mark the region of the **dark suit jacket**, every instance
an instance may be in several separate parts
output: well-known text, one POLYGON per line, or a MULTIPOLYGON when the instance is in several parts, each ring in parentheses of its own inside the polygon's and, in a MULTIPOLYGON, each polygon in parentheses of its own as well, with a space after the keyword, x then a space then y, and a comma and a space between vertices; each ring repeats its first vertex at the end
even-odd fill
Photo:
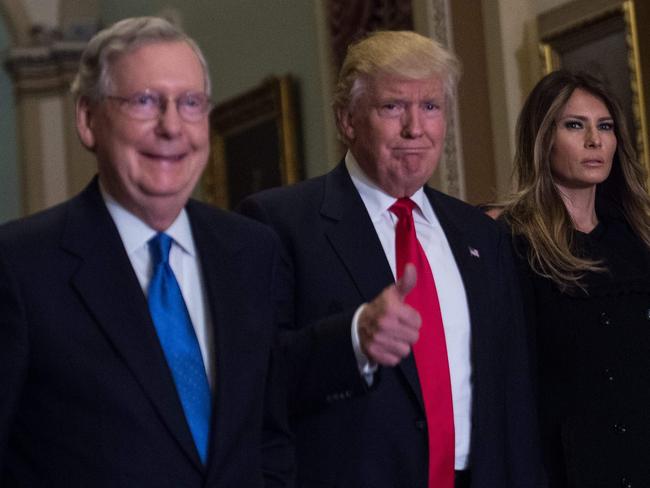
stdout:
POLYGON ((186 206, 202 267, 213 326, 215 362, 212 431, 207 468, 201 465, 150 316, 145 298, 113 222, 101 198, 96 181, 77 197, 43 213, 0 227, 0 486, 97 487, 262 487, 265 479, 280 482, 292 466, 281 419, 282 405, 268 400, 274 391, 265 389, 274 331, 273 276, 277 261, 277 239, 264 226, 192 201, 186 206), (268 435, 262 439, 263 416, 268 435))
POLYGON ((600 223, 590 234, 575 232, 573 236, 575 247, 581 256, 600 261, 608 271, 585 273, 581 281, 587 292, 576 288, 561 290, 552 280, 540 276, 531 269, 527 257, 530 245, 522 235, 516 236, 514 242, 531 337, 535 339, 530 346, 535 356, 542 451, 550 488, 638 487, 650 487, 650 321, 650 249, 636 236, 623 216, 605 203, 605 208, 598 202, 596 207, 600 223))
MULTIPOLYGON (((286 280, 294 298, 293 318, 288 327, 299 330, 288 335, 285 353, 293 367, 292 421, 296 436, 299 487, 402 488, 426 487, 427 476, 427 427, 420 388, 412 355, 395 367, 379 368, 374 386, 366 392, 355 362, 349 333, 352 315, 360 303, 370 301, 394 280, 374 227, 343 163, 328 174, 294 186, 262 192, 242 202, 241 211, 270 225, 283 241, 288 266, 286 280)), ((473 397, 471 467, 473 488, 524 488, 538 486, 538 455, 521 307, 516 290, 509 240, 491 220, 469 205, 425 187, 427 195, 446 234, 464 282, 469 306, 472 336, 473 397), (478 249, 478 258, 469 250, 478 249)))

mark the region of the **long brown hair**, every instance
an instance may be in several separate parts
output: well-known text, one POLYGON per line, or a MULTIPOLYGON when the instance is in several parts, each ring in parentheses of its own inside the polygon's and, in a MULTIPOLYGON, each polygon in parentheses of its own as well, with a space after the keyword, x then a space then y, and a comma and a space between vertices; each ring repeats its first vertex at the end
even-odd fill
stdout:
POLYGON ((516 151, 514 163, 515 191, 504 207, 503 216, 511 227, 513 234, 523 236, 529 243, 527 259, 532 269, 537 273, 553 280, 563 289, 581 286, 581 279, 587 271, 603 271, 602 263, 578 256, 573 241, 574 224, 553 181, 550 165, 551 153, 554 141, 557 117, 574 91, 579 88, 599 98, 607 107, 613 119, 617 145, 611 172, 607 180, 597 186, 597 200, 604 202, 625 218, 635 234, 650 248, 650 198, 648 194, 646 169, 637 159, 620 105, 611 92, 601 81, 588 74, 559 70, 551 73, 538 82, 526 100, 518 119, 516 134, 516 151))

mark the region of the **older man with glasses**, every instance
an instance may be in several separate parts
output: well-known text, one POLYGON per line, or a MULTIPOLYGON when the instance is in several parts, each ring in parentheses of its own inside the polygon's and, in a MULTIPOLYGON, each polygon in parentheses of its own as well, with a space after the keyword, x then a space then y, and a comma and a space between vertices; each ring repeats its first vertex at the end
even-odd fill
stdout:
POLYGON ((73 88, 76 104, 76 124, 81 143, 97 156, 98 175, 81 194, 59 206, 0 228, 0 486, 99 487, 242 487, 285 486, 292 471, 284 417, 281 381, 266 382, 279 367, 273 360, 274 314, 273 292, 278 249, 275 238, 264 226, 189 200, 207 161, 209 152, 210 83, 206 62, 197 44, 162 18, 128 18, 97 34, 86 47, 73 88))

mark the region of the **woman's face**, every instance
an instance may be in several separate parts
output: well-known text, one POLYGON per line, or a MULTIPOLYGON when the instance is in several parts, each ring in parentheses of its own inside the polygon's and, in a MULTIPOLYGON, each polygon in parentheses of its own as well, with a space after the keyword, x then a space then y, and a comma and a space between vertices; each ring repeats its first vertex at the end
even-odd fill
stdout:
POLYGON ((566 194, 585 189, 595 189, 596 185, 606 180, 611 171, 613 158, 617 145, 613 119, 603 100, 579 88, 573 92, 557 118, 550 163, 553 179, 558 188, 566 194))

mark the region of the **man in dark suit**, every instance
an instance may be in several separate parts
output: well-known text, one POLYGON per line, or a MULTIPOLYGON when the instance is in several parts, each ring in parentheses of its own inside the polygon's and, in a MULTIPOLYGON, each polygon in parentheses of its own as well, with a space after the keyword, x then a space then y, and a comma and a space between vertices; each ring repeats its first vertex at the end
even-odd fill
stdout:
POLYGON ((350 47, 339 77, 334 103, 340 136, 349 148, 344 161, 329 173, 294 186, 265 191, 242 202, 242 212, 268 224, 281 236, 287 261, 286 279, 295 301, 288 326, 297 329, 286 335, 285 353, 292 370, 291 406, 298 465, 299 487, 376 488, 526 488, 539 486, 539 464, 524 331, 507 235, 502 235, 494 222, 469 205, 425 186, 442 155, 447 113, 455 91, 458 67, 455 57, 435 42, 412 32, 380 32, 350 47))
POLYGON ((277 238, 264 226, 188 199, 207 162, 209 150, 210 83, 204 58, 196 44, 168 22, 155 18, 124 19, 93 38, 86 48, 74 86, 78 133, 83 144, 97 155, 98 175, 80 195, 54 208, 0 227, 0 486, 95 487, 245 487, 284 486, 293 465, 282 411, 284 394, 267 387, 267 377, 275 372, 271 350, 275 327, 274 278, 278 255, 277 238))

